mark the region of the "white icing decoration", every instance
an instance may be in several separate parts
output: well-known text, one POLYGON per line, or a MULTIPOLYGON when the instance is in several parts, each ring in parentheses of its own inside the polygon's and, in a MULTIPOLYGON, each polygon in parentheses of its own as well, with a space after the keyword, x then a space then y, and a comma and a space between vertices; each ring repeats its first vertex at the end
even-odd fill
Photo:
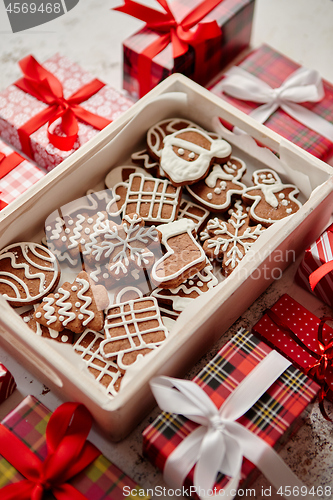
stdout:
POLYGON ((71 288, 72 291, 76 292, 77 290, 77 286, 73 285, 71 288))
POLYGON ((82 288, 77 292, 77 295, 80 300, 84 302, 84 304, 80 307, 80 311, 82 314, 79 314, 78 317, 80 320, 84 318, 83 313, 89 317, 82 322, 83 326, 86 326, 90 321, 94 319, 95 315, 93 311, 86 309, 91 305, 92 301, 92 298, 88 296, 84 295, 90 287, 89 282, 86 280, 82 278, 76 278, 76 281, 81 284, 82 288))
POLYGON ((280 199, 284 199, 285 198, 285 194, 281 192, 282 193, 278 193, 280 194, 278 195, 280 199))
POLYGON ((59 288, 58 290, 63 296, 56 301, 56 304, 59 308, 58 313, 60 316, 59 315, 59 319, 62 323, 65 327, 69 322, 74 321, 76 317, 75 313, 71 312, 72 307, 72 303, 70 302, 66 302, 70 297, 71 293, 67 290, 62 289, 64 288, 59 288))
POLYGON ((74 223, 75 222, 71 219, 67 221, 68 226, 69 225, 73 225, 74 223))
POLYGON ((285 199, 284 198, 281 202, 281 204, 284 206, 286 206, 290 203, 285 199))
POLYGON ((209 215, 209 211, 203 207, 196 204, 190 201, 184 199, 179 207, 179 211, 177 219, 187 218, 193 221, 195 225, 195 229, 198 230, 202 225, 205 221, 209 215), (201 212, 201 215, 197 213, 195 214, 191 212, 193 212, 193 208, 195 208, 197 212, 201 212))
MULTIPOLYGON (((35 314, 36 318, 41 318, 42 315, 41 312, 38 312, 35 314)), ((29 322, 29 317, 28 320, 29 322)))
POLYGON ((81 305, 81 303, 80 302, 76 302, 75 305, 75 307, 79 308, 81 305))
POLYGON ((292 213, 292 208, 287 208, 286 211, 287 215, 288 214, 292 213))
POLYGON ((156 124, 148 131, 147 138, 147 144, 150 150, 159 158, 161 154, 161 136, 163 139, 166 135, 163 129, 163 125, 167 124, 166 129, 167 134, 171 134, 179 131, 179 126, 177 126, 180 122, 184 125, 183 129, 189 128, 202 129, 194 123, 188 120, 176 118, 172 119, 167 119, 160 122, 156 124))
POLYGON ((47 226, 46 229, 46 231, 51 231, 52 227, 51 226, 47 226))
POLYGON ((93 218, 88 218, 87 221, 88 224, 92 224, 94 222, 93 218))
POLYGON ((211 200, 213 198, 213 194, 211 193, 207 193, 207 199, 211 200))
POLYGON ((108 279, 109 278, 109 274, 108 273, 104 273, 103 276, 104 279, 108 279))
POLYGON ((185 150, 183 148, 179 148, 177 152, 178 152, 178 154, 182 156, 183 154, 184 156, 185 150))
POLYGON ((68 342, 69 338, 68 340, 68 336, 64 335, 62 335, 61 340, 61 341, 65 343, 68 342))
POLYGON ((62 316, 58 316, 60 317, 58 318, 60 322, 63 322, 65 318, 63 317, 65 316, 60 315, 62 316))
POLYGON ((190 160, 191 159, 194 159, 195 157, 195 153, 194 152, 190 152, 188 156, 190 160))
POLYGON ((78 314, 78 319, 82 320, 84 317, 84 315, 82 314, 78 314))
POLYGON ((55 227, 52 231, 52 228, 49 226, 48 225, 46 229, 48 232, 51 231, 51 235, 49 237, 50 240, 58 240, 62 231, 62 229, 64 222, 62 218, 58 217, 56 217, 55 220, 55 227))
MULTIPOLYGON (((78 240, 80 240, 81 236, 81 232, 83 228, 82 223, 86 222, 85 221, 85 217, 81 214, 77 214, 77 219, 75 223, 75 227, 73 229, 73 235, 69 237, 70 244, 68 245, 68 249, 70 249, 74 248, 78 246, 78 240)), ((84 239, 83 244, 85 241, 84 239)), ((69 220, 68 223, 69 225, 69 220)))
POLYGON ((90 228, 85 228, 84 230, 85 234, 89 235, 91 231, 90 228))
POLYGON ((137 298, 142 298, 143 296, 143 294, 141 290, 135 287, 127 286, 129 287, 124 287, 117 295, 115 299, 115 303, 120 303, 122 302, 122 298, 125 294, 129 292, 133 292, 137 294, 137 298))
MULTIPOLYGON (((23 318, 23 321, 27 323, 30 321, 30 317, 27 317, 27 316, 23 318)), ((40 316, 35 315, 37 316, 35 317, 41 317, 41 314, 42 313, 37 313, 40 314, 40 316)))
POLYGON ((69 228, 66 228, 65 231, 66 234, 69 234, 71 232, 69 228))
POLYGON ((42 307, 45 312, 44 316, 47 321, 47 325, 51 324, 57 321, 57 317, 54 315, 55 311, 55 308, 51 305, 54 304, 54 299, 51 297, 46 297, 43 299, 43 303, 44 302, 42 307))
POLYGON ((214 191, 214 193, 218 195, 221 194, 221 189, 219 188, 215 188, 214 191))
POLYGON ((57 299, 60 297, 59 293, 57 293, 53 296, 57 299))

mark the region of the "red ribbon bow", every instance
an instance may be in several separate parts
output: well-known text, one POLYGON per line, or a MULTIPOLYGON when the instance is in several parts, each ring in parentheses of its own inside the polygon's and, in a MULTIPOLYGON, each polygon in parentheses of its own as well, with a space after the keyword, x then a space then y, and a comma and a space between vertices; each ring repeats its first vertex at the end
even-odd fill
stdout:
POLYGON ((85 496, 67 482, 82 471, 100 455, 100 451, 93 445, 86 440, 92 424, 92 418, 89 412, 82 404, 72 403, 63 403, 52 415, 46 429, 46 438, 48 454, 43 463, 23 442, 0 423, 0 454, 27 479, 8 485, 1 489, 1 500, 41 500, 45 490, 50 490, 57 500, 86 500, 85 496))
POLYGON ((326 344, 323 342, 323 329, 325 322, 333 320, 332 318, 324 318, 319 322, 317 337, 319 349, 319 353, 317 353, 312 350, 301 340, 297 336, 272 310, 268 309, 265 312, 273 322, 297 344, 305 350, 309 354, 317 360, 313 365, 309 366, 306 370, 306 374, 315 380, 321 387, 318 397, 319 407, 324 418, 329 421, 333 420, 328 416, 324 406, 324 400, 330 388, 327 382, 329 372, 327 371, 331 368, 333 359, 333 339, 326 344))
POLYGON ((146 22, 145 28, 151 29, 161 35, 158 39, 147 47, 143 52, 139 54, 138 65, 138 77, 140 98, 150 90, 150 79, 152 59, 172 42, 173 56, 174 59, 181 56, 186 53, 190 45, 194 47, 196 51, 195 79, 197 79, 201 64, 204 59, 204 48, 199 49, 198 45, 205 40, 216 38, 223 33, 215 20, 206 23, 198 24, 205 17, 224 0, 204 0, 196 7, 181 21, 177 22, 166 0, 156 0, 163 8, 165 12, 161 12, 141 4, 133 0, 126 0, 124 5, 113 9, 127 14, 146 22), (194 31, 190 30, 197 25, 198 25, 194 31))
POLYGON ((34 57, 30 55, 22 59, 19 64, 24 75, 24 77, 14 83, 16 86, 49 106, 32 118, 21 127, 18 130, 23 152, 33 158, 30 141, 30 135, 40 128, 43 125, 48 122, 48 137, 50 142, 57 148, 64 151, 68 151, 72 149, 78 136, 78 123, 77 118, 99 130, 101 130, 111 122, 105 118, 101 117, 82 108, 79 104, 85 101, 98 92, 105 84, 96 79, 85 85, 67 99, 64 98, 62 84, 56 77, 36 61, 34 57), (62 130, 66 136, 62 136, 55 134, 50 131, 50 125, 60 118, 62 119, 62 130))

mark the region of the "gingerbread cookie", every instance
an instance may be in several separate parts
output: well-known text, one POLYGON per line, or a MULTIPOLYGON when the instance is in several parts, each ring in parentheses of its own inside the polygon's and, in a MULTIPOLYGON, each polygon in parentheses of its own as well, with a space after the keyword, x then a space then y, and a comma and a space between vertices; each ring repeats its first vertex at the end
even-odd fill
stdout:
POLYGON ((157 228, 162 245, 166 248, 166 253, 159 259, 155 263, 151 272, 151 277, 152 281, 162 288, 174 288, 180 285, 184 281, 205 267, 206 258, 203 249, 193 236, 194 228, 194 222, 188 219, 181 219, 169 224, 161 225, 157 228))
POLYGON ((209 258, 218 259, 223 259, 222 264, 224 275, 228 276, 235 268, 243 258, 251 249, 252 246, 264 230, 260 224, 253 227, 249 226, 249 215, 242 204, 239 200, 229 213, 231 217, 228 222, 223 221, 216 217, 208 222, 204 236, 204 240, 203 248, 209 258), (206 239, 206 231, 210 237, 206 239))
POLYGON ((118 304, 110 308, 107 312, 105 324, 105 329, 106 339, 102 342, 100 347, 103 356, 107 359, 115 359, 121 371, 124 371, 141 357, 156 349, 168 337, 168 331, 162 323, 156 299, 152 297, 146 298, 143 297, 118 304))
POLYGON ((147 172, 142 168, 132 165, 126 165, 122 166, 118 166, 114 168, 109 172, 105 178, 105 184, 111 191, 115 186, 120 183, 127 183, 131 174, 140 173, 147 177, 151 177, 151 174, 147 172))
POLYGON ((149 155, 149 151, 146 149, 139 151, 132 154, 131 157, 132 162, 139 165, 144 167, 149 174, 152 174, 155 178, 155 176, 159 177, 163 175, 163 172, 160 171, 159 161, 157 161, 149 155))
POLYGON ((143 219, 137 214, 130 214, 125 216, 121 225, 109 223, 105 224, 104 231, 100 234, 97 242, 92 245, 92 250, 90 258, 94 258, 97 262, 102 262, 109 258, 108 272, 114 280, 124 279, 133 269, 148 269, 152 266, 155 259, 154 255, 148 247, 152 247, 157 246, 159 240, 155 226, 145 227, 143 219))
POLYGON ((189 303, 194 299, 215 287, 218 283, 217 278, 212 274, 213 267, 206 258, 206 266, 200 271, 177 287, 172 289, 157 288, 150 294, 158 300, 159 306, 166 304, 172 306, 172 310, 178 313, 182 312, 189 303))
POLYGON ((191 201, 185 200, 187 199, 182 199, 179 209, 179 211, 177 219, 187 218, 193 221, 196 232, 199 232, 201 228, 207 219, 210 213, 209 211, 191 201))
POLYGON ((56 331, 38 323, 36 321, 34 317, 35 310, 37 306, 34 306, 34 308, 29 310, 24 313, 20 315, 23 320, 31 330, 39 336, 55 340, 61 343, 67 343, 72 344, 74 335, 72 331, 65 329, 61 332, 56 331))
POLYGON ((43 303, 39 305, 35 312, 34 317, 38 323, 58 331, 63 331, 64 327, 76 333, 82 333, 87 326, 99 332, 103 328, 104 320, 104 315, 103 311, 109 304, 109 298, 106 289, 100 285, 96 286, 92 284, 86 272, 82 271, 78 275, 73 283, 66 282, 58 289, 57 293, 49 295, 43 299, 43 303))
POLYGON ((243 161, 232 156, 224 165, 214 164, 206 178, 190 186, 187 186, 187 190, 193 198, 205 207, 214 212, 222 212, 227 210, 231 207, 233 195, 241 196, 247 186, 239 181, 246 171, 246 166, 243 161))
POLYGON ((302 205, 296 198, 299 194, 299 190, 295 185, 289 184, 283 184, 279 176, 275 171, 268 169, 257 170, 253 174, 253 181, 256 186, 247 187, 242 196, 244 202, 250 205, 252 202, 249 213, 251 218, 254 222, 258 222, 267 227, 280 220, 298 211, 302 205))
POLYGON ((166 223, 174 221, 177 216, 181 199, 181 188, 175 188, 169 181, 146 176, 138 173, 139 174, 131 174, 129 179, 128 184, 122 183, 115 186, 115 193, 119 192, 118 187, 127 188, 126 194, 116 195, 114 201, 114 210, 110 203, 109 212, 114 215, 118 215, 121 211, 125 215, 132 213, 138 213, 146 223, 166 223))
POLYGON ((25 305, 35 304, 56 288, 60 278, 60 270, 55 256, 46 248, 39 244, 31 242, 13 243, 0 251, 0 294, 14 307, 25 305))
POLYGON ((85 363, 89 371, 102 386, 105 387, 107 394, 112 396, 116 396, 119 390, 122 379, 122 375, 116 363, 112 361, 107 361, 102 355, 100 349, 100 344, 104 339, 104 335, 100 333, 87 329, 81 335, 74 345, 74 350, 82 359, 85 363))

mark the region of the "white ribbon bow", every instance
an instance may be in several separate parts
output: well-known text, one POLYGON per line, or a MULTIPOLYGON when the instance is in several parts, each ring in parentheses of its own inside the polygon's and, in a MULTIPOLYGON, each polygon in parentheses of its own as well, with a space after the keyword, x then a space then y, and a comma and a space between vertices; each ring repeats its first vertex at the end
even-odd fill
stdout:
POLYGON ((289 115, 304 125, 333 142, 333 124, 322 118, 318 115, 297 103, 310 102, 317 102, 323 99, 325 94, 322 81, 320 75, 317 71, 304 68, 300 68, 291 74, 283 83, 279 88, 274 89, 263 81, 239 67, 233 67, 226 73, 225 78, 214 88, 238 99, 261 103, 263 104, 248 114, 262 124, 280 107, 289 115))
POLYGON ((213 490, 218 471, 232 478, 224 490, 223 498, 233 499, 236 494, 241 474, 243 456, 257 466, 275 488, 287 486, 292 491, 293 487, 305 487, 278 455, 265 441, 235 421, 246 413, 288 367, 291 363, 275 351, 271 351, 236 388, 218 409, 205 392, 195 382, 164 377, 157 377, 151 380, 151 388, 161 410, 182 415, 200 425, 185 438, 169 456, 164 467, 164 480, 174 489, 182 488, 185 478, 195 464, 194 477, 195 491, 202 500, 216 497, 221 498, 220 494, 212 495, 208 492, 213 490))

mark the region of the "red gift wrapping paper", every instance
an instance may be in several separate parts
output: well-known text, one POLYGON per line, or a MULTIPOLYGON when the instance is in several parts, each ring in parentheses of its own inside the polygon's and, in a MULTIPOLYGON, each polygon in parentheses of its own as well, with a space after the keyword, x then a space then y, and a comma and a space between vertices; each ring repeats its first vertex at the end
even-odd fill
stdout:
POLYGON ((312 291, 309 281, 310 275, 326 263, 333 261, 333 223, 322 234, 311 246, 306 249, 304 256, 295 276, 295 282, 304 288, 314 294, 324 302, 333 308, 333 272, 330 272, 323 277, 312 291))
MULTIPOLYGON (((46 175, 47 174, 32 163, 21 156, 17 153, 14 154, 21 158, 21 162, 12 170, 6 173, 2 167, 5 167, 5 157, 2 162, 0 158, 0 200, 6 203, 7 205, 16 199, 29 188, 46 175)), ((7 158, 14 153, 13 149, 4 142, 0 140, 0 157, 2 152, 7 158)))
MULTIPOLYGON (((327 161, 333 154, 333 144, 331 141, 305 126, 291 117, 279 107, 263 124, 292 142, 311 153, 322 160, 327 161)), ((237 65, 249 73, 259 78, 273 88, 280 87, 284 80, 301 66, 267 45, 264 45, 259 48, 254 50, 237 65)), ((328 82, 323 80, 325 95, 321 101, 312 103, 308 102, 301 105, 333 124, 333 85, 328 82)), ((209 88, 214 93, 247 114, 259 106, 257 103, 237 99, 221 92, 219 84, 221 80, 209 88)))
MULTIPOLYGON (((317 384, 300 372, 297 368, 290 366, 248 412, 237 421, 263 439, 271 446, 277 447, 287 440, 301 422, 300 416, 316 395, 319 388, 317 384)), ((234 389, 253 369, 259 362, 271 352, 271 348, 250 332, 240 330, 218 353, 193 380, 206 392, 218 409, 234 389)), ((196 424, 180 415, 175 415, 164 412, 160 414, 154 422, 146 428, 143 434, 143 452, 153 464, 163 471, 166 461, 169 456, 182 440, 196 428, 196 424)), ((257 469, 247 459, 243 459, 242 474, 242 488, 247 487, 257 475, 257 469)), ((229 480, 220 473, 213 488, 223 489, 229 480)), ((185 480, 184 487, 189 489, 193 482, 194 467, 185 480)))
MULTIPOLYGON (((286 293, 269 309, 275 313, 283 324, 288 326, 297 337, 308 347, 315 353, 320 354, 318 339, 318 328, 321 320, 288 295, 286 293)), ((298 369, 305 373, 312 366, 316 363, 317 359, 306 351, 300 346, 284 331, 276 325, 276 323, 266 314, 253 326, 252 330, 255 334, 273 348, 289 359, 298 369)), ((329 400, 333 402, 333 367, 329 367, 327 373, 326 381, 329 387, 329 391, 326 396, 329 400)), ((326 344, 333 336, 333 329, 325 323, 323 330, 323 339, 326 344)))
MULTIPOLYGON (((25 124, 39 113, 49 107, 44 103, 12 84, 0 94, 0 136, 18 150, 22 150, 22 146, 18 131, 25 124)), ((92 126, 78 120, 79 131, 78 136, 73 148, 69 151, 62 151, 51 144, 47 133, 48 129, 47 122, 35 132, 30 135, 30 140, 32 152, 32 159, 40 166, 49 171, 59 164, 82 145, 96 135, 99 131, 92 126)), ((94 79, 92 75, 84 70, 78 65, 72 62, 66 57, 56 54, 42 64, 45 68, 58 78, 63 87, 64 98, 67 99, 73 94, 94 79)), ((87 100, 79 105, 83 108, 104 118, 111 121, 119 116, 134 103, 106 84, 105 85, 87 100)))
MULTIPOLYGON (((205 85, 235 57, 248 46, 251 34, 254 5, 254 0, 222 0, 220 4, 204 18, 203 22, 216 20, 223 33, 212 40, 206 40, 200 44, 199 49, 204 51, 203 61, 199 71, 195 72, 195 65, 196 61, 195 50, 190 46, 187 52, 174 60, 171 43, 152 59, 151 74, 146 76, 150 79, 149 89, 153 88, 164 79, 173 73, 181 73, 205 85)), ((159 38, 159 34, 147 28, 143 28, 123 42, 124 63, 123 70, 123 88, 136 97, 141 96, 138 78, 138 61, 141 53, 159 38)), ((201 0, 169 0, 168 3, 177 21, 181 21, 193 9, 203 1, 201 0)))
POLYGON ((0 404, 4 401, 13 393, 16 388, 16 383, 13 376, 12 375, 9 371, 4 365, 0 363, 0 404))

